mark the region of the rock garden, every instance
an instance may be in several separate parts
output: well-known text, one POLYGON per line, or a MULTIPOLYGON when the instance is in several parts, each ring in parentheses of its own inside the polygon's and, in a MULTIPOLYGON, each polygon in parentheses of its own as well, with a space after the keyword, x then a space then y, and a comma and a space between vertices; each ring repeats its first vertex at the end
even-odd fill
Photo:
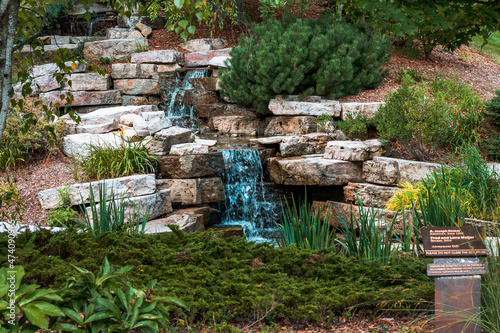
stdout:
MULTIPOLYGON (((500 217, 500 64, 480 48, 479 32, 468 26, 472 37, 465 41, 448 31, 429 39, 421 25, 410 32, 378 24, 378 13, 358 0, 350 8, 321 2, 306 2, 207 1, 192 7, 189 1, 151 1, 145 4, 76 3, 67 8, 35 7, 49 13, 29 42, 16 36, 17 49, 9 77, 9 101, 0 143, 0 332, 56 331, 61 332, 244 332, 319 331, 350 332, 429 332, 434 330, 434 280, 426 274, 426 264, 433 262, 423 254, 421 227, 478 226, 488 251, 489 274, 482 276, 480 317, 462 319, 459 327, 497 333, 500 329, 499 298, 498 224, 500 217)), ((500 33, 477 12, 494 46, 500 33)), ((436 4, 456 15, 452 5, 436 4)), ((420 9, 407 5, 408 13, 418 14, 420 9)), ((493 6, 493 14, 500 16, 500 8, 493 6)))

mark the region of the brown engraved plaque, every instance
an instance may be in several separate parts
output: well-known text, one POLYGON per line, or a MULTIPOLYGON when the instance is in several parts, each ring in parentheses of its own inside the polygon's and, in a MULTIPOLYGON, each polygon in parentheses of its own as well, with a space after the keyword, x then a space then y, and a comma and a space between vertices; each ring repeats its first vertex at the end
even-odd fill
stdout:
POLYGON ((481 227, 465 226, 461 227, 422 227, 422 234, 425 256, 430 257, 474 257, 485 256, 487 255, 486 248, 480 237, 481 231, 481 227))

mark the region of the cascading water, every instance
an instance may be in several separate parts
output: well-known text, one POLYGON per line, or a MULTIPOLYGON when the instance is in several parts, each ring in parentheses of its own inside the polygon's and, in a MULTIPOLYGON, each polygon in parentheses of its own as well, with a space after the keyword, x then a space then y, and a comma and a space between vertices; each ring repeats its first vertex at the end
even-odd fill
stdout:
POLYGON ((280 216, 279 208, 277 207, 275 198, 270 198, 271 193, 266 190, 263 180, 263 170, 258 150, 219 150, 222 152, 225 165, 225 171, 223 175, 223 180, 225 195, 225 211, 222 218, 221 226, 230 226, 241 225, 249 241, 271 241, 276 232, 275 226, 280 216))
MULTIPOLYGON (((189 82, 189 79, 196 78, 201 78, 209 76, 209 70, 195 70, 186 72, 182 85, 175 87, 168 88, 165 92, 164 99, 166 101, 165 110, 167 116, 172 122, 175 125, 183 127, 188 127, 193 129, 197 129, 199 120, 197 118, 194 114, 194 106, 183 104, 183 101, 186 90, 190 90, 194 89, 193 85, 189 82)), ((182 79, 176 78, 179 82, 182 79)))

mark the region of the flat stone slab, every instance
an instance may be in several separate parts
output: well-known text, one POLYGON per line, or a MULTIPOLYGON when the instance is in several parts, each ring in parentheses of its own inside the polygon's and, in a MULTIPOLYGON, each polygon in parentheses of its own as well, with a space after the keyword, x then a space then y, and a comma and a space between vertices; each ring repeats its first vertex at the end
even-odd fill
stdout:
MULTIPOLYGON (((125 207, 124 214, 124 218, 125 222, 130 222, 134 216, 138 216, 140 222, 148 211, 148 220, 152 220, 160 216, 164 215, 173 211, 170 198, 170 190, 164 189, 152 194, 133 197, 128 197, 123 200, 123 203, 125 207)), ((91 209, 89 206, 86 210, 92 220, 91 209)), ((121 198, 114 201, 118 204, 118 203, 122 202, 121 198)), ((101 203, 100 203, 95 206, 98 211, 101 203)))
POLYGON ((397 187, 393 187, 370 184, 371 183, 348 183, 344 188, 344 195, 346 202, 358 205, 358 197, 364 206, 369 207, 373 204, 376 208, 377 207, 383 208, 391 197, 400 189, 397 187))
POLYGON ((124 63, 116 63, 112 65, 112 70, 111 77, 114 79, 134 79, 138 78, 145 79, 151 78, 156 71, 157 73, 158 65, 154 64, 124 63))
POLYGON ((184 179, 160 179, 156 180, 156 185, 158 189, 170 189, 171 193, 172 203, 180 205, 192 205, 217 202, 225 201, 223 185, 222 181, 220 177, 216 177, 214 178, 184 179))
POLYGON ((164 178, 181 179, 203 177, 221 174, 224 169, 224 161, 222 155, 223 154, 219 152, 200 155, 172 156, 162 156, 159 160, 159 164, 161 173, 164 178))
POLYGON ((113 192, 117 196, 122 196, 126 195, 131 197, 151 194, 156 191, 155 174, 147 174, 145 175, 134 175, 120 178, 84 183, 73 184, 68 186, 62 186, 41 191, 37 195, 39 201, 43 209, 52 209, 58 207, 60 198, 59 191, 68 191, 71 205, 89 204, 90 188, 92 188, 96 202, 99 202, 99 186, 103 183, 107 188, 107 195, 106 199, 110 199, 113 192))
POLYGON ((170 150, 170 155, 176 155, 181 156, 185 155, 202 154, 208 154, 209 152, 208 146, 197 143, 184 143, 186 144, 181 144, 173 145, 170 150))
POLYGON ((76 74, 67 75, 66 78, 73 84, 70 86, 66 86, 65 89, 73 91, 102 91, 110 89, 112 83, 109 74, 104 75, 104 76, 97 73, 74 73, 76 74))
POLYGON ((231 48, 227 48, 225 49, 215 50, 200 52, 194 52, 185 54, 184 59, 186 67, 199 67, 208 66, 211 59, 222 56, 227 57, 229 56, 229 51, 231 51, 231 48))
POLYGON ((107 146, 116 147, 120 146, 124 142, 120 136, 113 133, 99 134, 95 134, 83 133, 81 134, 76 134, 68 135, 63 138, 63 150, 65 155, 69 157, 78 158, 88 156, 89 152, 88 145, 102 146, 107 146))
POLYGON ((315 154, 321 154, 325 153, 325 148, 329 140, 331 140, 331 135, 324 133, 312 133, 299 136, 292 136, 284 137, 279 145, 280 151, 282 157, 287 157, 308 155, 315 154))
POLYGON ((151 51, 132 54, 131 63, 141 63, 162 64, 168 64, 177 63, 182 60, 182 55, 180 52, 172 50, 154 50, 156 51, 151 51))
POLYGON ((211 50, 220 49, 225 47, 229 44, 226 40, 219 38, 212 39, 208 38, 203 38, 199 39, 193 39, 179 45, 181 47, 192 52, 208 51, 211 50))
POLYGON ((373 139, 374 140, 358 141, 331 141, 327 143, 325 150, 325 158, 337 159, 341 160, 350 161, 363 161, 374 158, 374 156, 381 156, 385 153, 385 149, 379 140, 373 139))
POLYGON ((258 135, 263 134, 266 125, 266 121, 267 120, 253 117, 239 116, 221 116, 217 117, 212 117, 210 120, 209 125, 212 130, 218 131, 223 134, 229 134, 252 135, 258 135))
POLYGON ((315 185, 322 186, 343 185, 349 182, 358 182, 362 180, 362 175, 361 168, 357 165, 353 163, 345 161, 326 159, 322 157, 297 157, 293 158, 269 158, 269 169, 270 177, 275 183, 285 185, 315 185))
MULTIPOLYGON (((74 91, 70 92, 73 96, 74 100, 73 101, 72 106, 81 106, 104 105, 113 105, 122 103, 121 95, 118 90, 109 90, 107 91, 74 91)), ((61 106, 65 106, 67 103, 66 99, 62 100, 60 99, 61 94, 67 95, 69 91, 52 91, 46 93, 40 94, 40 98, 45 100, 46 103, 60 103, 61 106)))
POLYGON ((341 109, 340 102, 335 100, 317 99, 317 101, 313 101, 315 96, 312 96, 308 99, 302 100, 297 96, 286 96, 288 97, 278 96, 270 100, 268 108, 273 115, 294 116, 318 116, 325 114, 335 117, 341 117, 341 109))
POLYGON ((230 63, 231 57, 229 56, 217 56, 212 58, 208 61, 207 65, 211 67, 217 67, 215 68, 222 67, 227 67, 230 63))
POLYGON ((364 176, 367 182, 383 185, 392 185, 397 184, 403 181, 408 181, 414 183, 422 180, 432 172, 441 170, 442 166, 440 164, 414 161, 399 159, 375 156, 373 160, 364 162, 363 167, 364 176))
POLYGON ((317 128, 316 117, 310 116, 275 116, 273 117, 268 117, 267 119, 268 123, 264 131, 264 136, 270 136, 293 135, 300 135, 317 132, 317 128))
POLYGON ((118 90, 123 94, 128 95, 156 95, 160 93, 159 81, 156 79, 114 79, 114 88, 118 90))
POLYGON ((149 48, 148 43, 146 38, 140 38, 130 39, 111 39, 99 41, 92 42, 88 42, 84 44, 84 57, 87 61, 90 60, 97 60, 102 57, 117 58, 123 58, 133 54, 138 47, 144 47, 149 48))
POLYGON ((280 144, 283 140, 284 139, 289 137, 287 136, 273 136, 271 137, 264 137, 252 139, 249 139, 250 142, 255 143, 262 145, 275 145, 280 144))
POLYGON ((198 104, 194 105, 194 111, 195 115, 199 118, 208 118, 222 116, 241 116, 257 118, 256 112, 251 109, 238 107, 234 104, 216 103, 210 103, 208 104, 198 104))

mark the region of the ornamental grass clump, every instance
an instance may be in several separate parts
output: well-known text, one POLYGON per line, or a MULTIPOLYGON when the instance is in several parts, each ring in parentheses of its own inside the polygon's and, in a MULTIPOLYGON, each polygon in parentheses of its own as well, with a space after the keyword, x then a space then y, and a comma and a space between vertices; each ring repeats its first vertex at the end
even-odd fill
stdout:
POLYGON ((318 20, 298 18, 284 13, 282 21, 270 19, 254 26, 252 34, 248 37, 242 36, 239 41, 239 46, 230 50, 231 60, 229 65, 221 74, 221 86, 223 94, 242 106, 256 108, 259 113, 266 114, 269 101, 276 95, 299 94, 303 96, 314 95, 326 96, 333 98, 356 94, 365 89, 375 88, 382 83, 386 71, 381 68, 390 58, 391 43, 379 33, 369 35, 358 26, 353 24, 335 20, 328 15, 324 15, 318 20))
POLYGON ((82 158, 80 162, 81 167, 87 178, 93 180, 122 177, 136 173, 149 173, 154 172, 154 164, 157 158, 149 154, 149 149, 145 140, 133 141, 117 136, 116 143, 104 143, 96 145, 90 143, 87 147, 89 152, 87 156, 82 158))

